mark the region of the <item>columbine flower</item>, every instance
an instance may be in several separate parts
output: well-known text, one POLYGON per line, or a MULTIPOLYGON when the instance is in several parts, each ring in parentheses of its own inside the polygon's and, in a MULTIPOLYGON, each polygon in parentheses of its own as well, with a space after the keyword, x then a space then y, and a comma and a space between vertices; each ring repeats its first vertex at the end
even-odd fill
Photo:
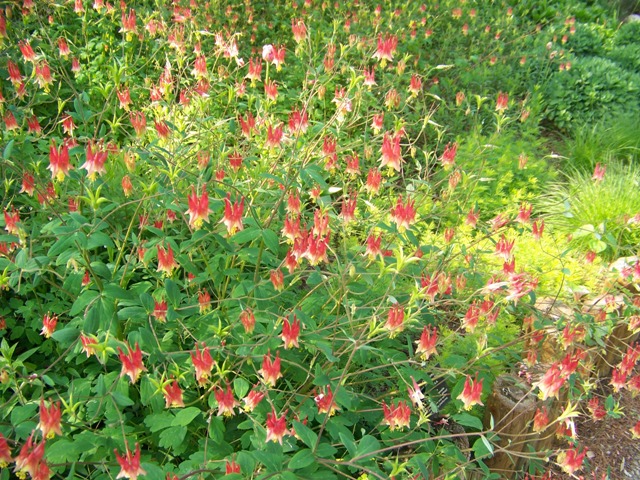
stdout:
POLYGON ((167 245, 166 251, 162 246, 158 245, 157 249, 158 261, 158 265, 157 272, 163 272, 167 276, 171 276, 172 272, 174 268, 178 268, 178 265, 175 260, 173 251, 170 245, 167 245))
POLYGON ((283 436, 287 434, 286 421, 286 411, 279 419, 274 409, 272 407, 272 413, 267 414, 266 427, 267 434, 266 441, 271 441, 280 443, 282 446, 283 440, 283 436))
POLYGON ((192 193, 188 197, 189 210, 186 212, 189 216, 189 226, 197 230, 202 227, 203 222, 208 221, 208 216, 211 211, 209 208, 209 199, 205 188, 199 198, 194 187, 192 185, 192 193))
POLYGON ((411 375, 412 386, 408 388, 408 393, 411 400, 413 404, 414 404, 420 408, 423 406, 422 401, 425 398, 423 394, 419 385, 411 375))
POLYGON ((331 389, 331 386, 327 386, 325 390, 324 387, 321 392, 313 398, 317 406, 319 413, 326 413, 330 416, 334 415, 335 411, 339 409, 336 403, 334 398, 334 394, 331 389))
POLYGON ((224 223, 227 228, 228 235, 233 235, 237 231, 243 230, 242 218, 244 206, 244 198, 237 200, 232 204, 230 201, 230 194, 228 194, 224 201, 225 203, 224 216, 220 223, 224 223))
POLYGON ((14 207, 10 213, 6 210, 4 211, 5 225, 5 229, 9 234, 14 235, 19 235, 20 231, 18 224, 20 221, 19 213, 14 207))
POLYGON ((225 474, 227 475, 235 473, 240 474, 241 472, 241 468, 239 464, 234 461, 236 460, 230 460, 232 461, 227 460, 225 466, 225 474))
POLYGON ((290 323, 288 319, 284 320, 281 336, 284 343, 284 348, 287 349, 295 347, 299 349, 299 342, 300 322, 294 314, 292 323, 290 323))
POLYGON ((120 376, 126 375, 130 377, 131 383, 135 384, 143 371, 147 371, 142 362, 142 353, 137 341, 135 345, 135 350, 132 350, 130 346, 127 345, 128 353, 126 356, 119 346, 117 349, 119 353, 119 357, 122 363, 122 367, 120 376))
POLYGON ((595 167, 594 172, 592 178, 594 181, 599 182, 603 181, 606 171, 606 165, 602 165, 601 163, 597 163, 595 167))
POLYGON ((234 397, 233 393, 229 384, 227 382, 226 390, 219 388, 215 391, 215 398, 218 403, 218 411, 217 416, 223 415, 228 417, 235 415, 234 408, 239 404, 234 397))
POLYGON ((63 143, 59 150, 54 140, 52 139, 49 152, 50 165, 47 168, 52 172, 52 179, 56 178, 59 182, 63 181, 65 176, 69 174, 69 170, 72 168, 69 163, 69 150, 67 144, 63 143))
POLYGON ((558 454, 557 461, 558 465, 562 468, 562 470, 571 475, 576 471, 580 470, 582 467, 583 460, 587 451, 586 447, 580 454, 576 448, 573 448, 562 452, 558 454))
POLYGON ((392 401, 389 406, 383 401, 383 410, 384 418, 383 423, 390 426, 390 430, 401 429, 410 425, 410 418, 411 410, 405 401, 398 401, 397 407, 392 401))
MULTIPOLYGON (((33 432, 28 438, 26 442, 21 449, 19 454, 15 459, 15 471, 20 478, 24 478, 24 474, 27 473, 34 479, 39 475, 43 473, 42 469, 48 472, 48 468, 44 459, 45 442, 43 441, 38 444, 34 444, 33 439, 33 432)), ((48 476, 43 478, 49 478, 48 476)))
POLYGON ((558 362, 555 362, 543 376, 540 381, 536 384, 540 390, 539 396, 543 401, 550 397, 556 397, 560 388, 564 383, 567 377, 563 373, 558 362))
POLYGON ((416 201, 408 199, 406 204, 403 205, 402 196, 399 196, 395 207, 391 209, 391 221, 397 224, 398 230, 403 231, 409 228, 415 221, 416 211, 414 207, 416 201))
POLYGON ((38 427, 41 431, 44 438, 52 438, 56 435, 62 435, 61 428, 61 417, 60 402, 53 403, 47 408, 44 403, 44 399, 41 399, 39 412, 40 420, 38 427))
POLYGON ((538 408, 534 416, 533 431, 537 433, 545 430, 549 423, 548 413, 546 407, 543 405, 542 409, 538 408))
POLYGON ((81 334, 80 339, 82 347, 82 350, 86 355, 88 359, 91 355, 96 355, 96 347, 98 343, 98 339, 92 335, 88 335, 81 334))
POLYGON ((634 439, 640 438, 640 421, 638 421, 630 430, 634 439))
POLYGON ((387 166, 400 173, 402 161, 400 142, 400 135, 393 135, 387 131, 383 137, 383 141, 381 149, 381 163, 380 168, 387 166))
POLYGON ((140 451, 139 444, 136 443, 135 452, 134 454, 126 447, 125 457, 121 457, 115 448, 114 451, 117 460, 121 468, 121 470, 116 478, 127 478, 133 480, 137 480, 138 475, 145 475, 146 471, 141 468, 140 461, 140 451))
POLYGON ((43 327, 40 334, 46 338, 50 338, 54 332, 57 324, 58 319, 58 315, 51 315, 48 313, 43 316, 43 327))
POLYGON ((13 462, 13 458, 11 456, 11 451, 5 437, 0 433, 0 468, 5 468, 8 464, 13 462))
POLYGON ((184 407, 183 393, 176 379, 173 382, 166 385, 163 390, 164 395, 166 404, 166 408, 184 407))
POLYGON ((259 371, 263 379, 264 383, 272 387, 276 385, 277 380, 282 377, 281 368, 281 361, 279 356, 279 352, 276 352, 276 356, 274 360, 271 360, 270 351, 263 358, 262 367, 259 371))
POLYGON ((191 357, 195 370, 196 379, 200 385, 204 385, 208 379, 213 368, 214 362, 205 343, 202 342, 202 352, 196 342, 195 347, 195 352, 191 352, 191 357))
POLYGON ((500 113, 504 112, 508 107, 508 102, 509 98, 507 93, 501 92, 499 92, 496 102, 496 105, 495 110, 500 113))
POLYGON ((508 241, 504 234, 503 234, 496 244, 495 249, 497 256, 501 258, 506 262, 510 261, 512 257, 512 250, 515 243, 515 240, 508 241))
POLYGON ((457 148, 458 146, 456 142, 452 144, 447 144, 447 145, 440 159, 442 164, 445 169, 450 167, 454 165, 457 152, 457 148))
POLYGON ((390 331, 392 337, 398 334, 403 328, 405 313, 404 309, 402 305, 395 303, 397 304, 392 305, 388 312, 388 316, 384 328, 390 331))
POLYGON ((262 400, 265 396, 265 393, 258 390, 254 388, 254 389, 250 391, 248 395, 243 399, 245 405, 244 410, 248 412, 253 411, 256 407, 262 400))
POLYGON ((95 181, 96 175, 105 173, 105 169, 104 165, 108 157, 108 151, 102 150, 102 146, 96 145, 93 141, 89 141, 86 150, 86 161, 80 168, 87 170, 87 175, 90 180, 95 181))
POLYGON ((468 374, 466 378, 463 390, 457 398, 463 402, 465 410, 470 410, 475 404, 484 405, 481 400, 482 389, 483 385, 483 379, 478 380, 478 373, 476 373, 474 380, 468 374))
POLYGON ((272 270, 270 273, 270 278, 272 283, 274 287, 277 291, 282 291, 284 287, 284 276, 281 270, 279 269, 277 270, 272 270))
POLYGON ((255 327, 255 323, 256 321, 253 312, 249 307, 241 312, 240 316, 240 320, 244 328, 246 334, 251 334, 255 327))
POLYGON ((437 334, 437 330, 435 326, 431 327, 425 326, 423 329, 420 339, 416 342, 418 346, 416 353, 418 355, 425 361, 432 355, 437 355, 436 347, 438 335, 437 334))

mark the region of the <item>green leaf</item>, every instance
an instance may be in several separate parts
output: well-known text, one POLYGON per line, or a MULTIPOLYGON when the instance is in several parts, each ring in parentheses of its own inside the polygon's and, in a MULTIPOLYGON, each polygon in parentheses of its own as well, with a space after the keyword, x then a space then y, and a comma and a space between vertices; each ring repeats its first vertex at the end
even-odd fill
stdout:
POLYGON ((345 447, 349 453, 350 457, 353 458, 357 456, 356 451, 356 445, 352 435, 350 431, 348 432, 339 432, 338 434, 340 441, 345 447))
POLYGON ((234 392, 237 398, 244 398, 247 394, 251 385, 247 381, 240 377, 236 377, 233 382, 233 386, 234 392))
POLYGON ((376 451, 380 449, 380 444, 378 440, 374 437, 370 435, 364 435, 358 443, 358 444, 354 458, 357 457, 366 457, 376 451))
POLYGON ((100 247, 101 248, 113 248, 114 244, 110 237, 106 234, 102 232, 96 232, 89 236, 87 243, 86 248, 90 250, 91 249, 100 247))
POLYGON ((165 448, 177 449, 182 443, 186 435, 187 431, 187 426, 173 426, 169 428, 164 430, 160 433, 160 437, 159 446, 165 448))
POLYGON ((263 239, 267 248, 275 254, 277 254, 279 250, 279 239, 276 233, 271 230, 266 229, 262 231, 263 239))
POLYGON ((178 285, 174 281, 170 279, 166 279, 164 284, 166 293, 167 295, 167 299, 171 302, 174 307, 177 307, 180 303, 180 291, 178 285))
POLYGON ((453 415, 452 417, 455 422, 461 425, 479 430, 483 430, 483 424, 481 420, 477 417, 465 412, 461 412, 461 413, 453 415))
POLYGON ((3 159, 8 160, 11 156, 13 150, 14 142, 14 138, 7 143, 7 144, 4 149, 3 154, 3 159))
POLYGON ((315 457, 310 449, 304 449, 297 452, 291 459, 288 464, 289 469, 294 470, 301 469, 307 467, 315 462, 315 457))
POLYGON ((122 288, 118 285, 110 283, 104 286, 104 295, 107 297, 120 300, 132 300, 134 299, 133 295, 122 288))
POLYGON ((323 442, 319 444, 315 451, 317 457, 324 458, 332 458, 337 453, 337 449, 328 443, 323 442))
POLYGON ((196 407, 188 407, 181 410, 177 413, 175 418, 172 422, 172 426, 186 426, 190 424, 202 411, 196 407))
POLYGON ((293 421, 292 423, 296 434, 306 446, 310 448, 314 448, 316 444, 318 437, 315 432, 305 425, 298 421, 293 421))
POLYGON ((55 340, 64 345, 70 344, 78 338, 80 333, 78 329, 74 327, 67 327, 53 332, 52 337, 55 340))
POLYGON ((251 227, 240 231, 233 235, 230 240, 238 245, 242 245, 246 243, 250 242, 254 240, 260 236, 262 231, 256 227, 251 227))
POLYGON ((171 413, 167 412, 163 412, 163 413, 147 415, 144 420, 144 423, 150 430, 153 433, 172 426, 172 423, 175 418, 171 413))
POLYGON ((112 396, 118 406, 123 407, 131 406, 135 404, 136 403, 127 396, 121 393, 117 392, 112 392, 112 396))
POLYGON ((493 455, 493 448, 487 439, 485 435, 481 435, 474 443, 472 448, 474 452, 476 458, 481 458, 493 455))

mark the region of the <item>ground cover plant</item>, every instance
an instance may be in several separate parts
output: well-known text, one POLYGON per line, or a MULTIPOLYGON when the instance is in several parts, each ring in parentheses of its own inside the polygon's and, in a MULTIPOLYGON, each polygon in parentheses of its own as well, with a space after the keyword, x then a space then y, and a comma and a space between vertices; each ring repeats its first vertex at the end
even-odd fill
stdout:
MULTIPOLYGON (((611 58, 580 62, 615 62, 626 72, 605 85, 632 94, 638 66, 630 55, 638 40, 613 22, 614 9, 591 2, 443 2, 407 5, 403 2, 251 2, 27 0, 3 3, 0 11, 1 202, 0 227, 0 478, 274 478, 551 478, 554 465, 569 474, 590 469, 574 427, 577 415, 619 418, 615 393, 606 396, 596 386, 611 383, 614 389, 640 390, 640 377, 633 372, 640 350, 634 343, 640 327, 637 204, 625 188, 637 184, 637 167, 570 160, 549 148, 549 129, 569 134, 567 112, 588 112, 592 105, 581 96, 562 97, 588 70, 572 69, 575 56, 601 54, 588 48, 595 32, 612 39, 611 58), (525 429, 511 443, 489 410, 494 382, 507 374, 535 403, 525 429), (600 190, 617 194, 615 218, 607 218, 604 201, 563 222, 564 204, 589 206, 600 190), (496 459, 507 451, 513 467, 495 467, 496 459), (587 243, 576 241, 586 224, 592 225, 587 243), (608 262, 625 255, 611 270, 608 262)), ((625 97, 612 99, 632 121, 637 104, 625 97)), ((640 424, 629 418, 630 435, 640 436, 640 424)))

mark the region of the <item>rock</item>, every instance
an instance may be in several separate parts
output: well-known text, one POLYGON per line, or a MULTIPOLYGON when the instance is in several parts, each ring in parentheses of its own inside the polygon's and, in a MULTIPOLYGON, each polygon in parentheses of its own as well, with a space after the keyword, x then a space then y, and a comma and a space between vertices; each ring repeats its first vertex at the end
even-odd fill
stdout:
POLYGON ((625 23, 636 22, 640 22, 640 14, 632 14, 628 16, 627 16, 625 20, 624 21, 625 23))

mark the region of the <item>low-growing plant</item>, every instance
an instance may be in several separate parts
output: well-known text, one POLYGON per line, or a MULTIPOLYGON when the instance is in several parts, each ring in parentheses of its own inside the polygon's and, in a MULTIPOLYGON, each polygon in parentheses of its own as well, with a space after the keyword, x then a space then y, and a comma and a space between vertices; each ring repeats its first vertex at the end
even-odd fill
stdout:
POLYGON ((640 168, 636 165, 624 165, 618 162, 613 161, 607 164, 598 164, 595 174, 577 171, 568 175, 565 183, 559 183, 552 187, 547 195, 541 198, 540 209, 549 214, 548 223, 556 231, 570 236, 571 244, 585 252, 592 251, 602 255, 609 259, 635 254, 640 237, 640 197, 636 194, 640 181, 640 168))

